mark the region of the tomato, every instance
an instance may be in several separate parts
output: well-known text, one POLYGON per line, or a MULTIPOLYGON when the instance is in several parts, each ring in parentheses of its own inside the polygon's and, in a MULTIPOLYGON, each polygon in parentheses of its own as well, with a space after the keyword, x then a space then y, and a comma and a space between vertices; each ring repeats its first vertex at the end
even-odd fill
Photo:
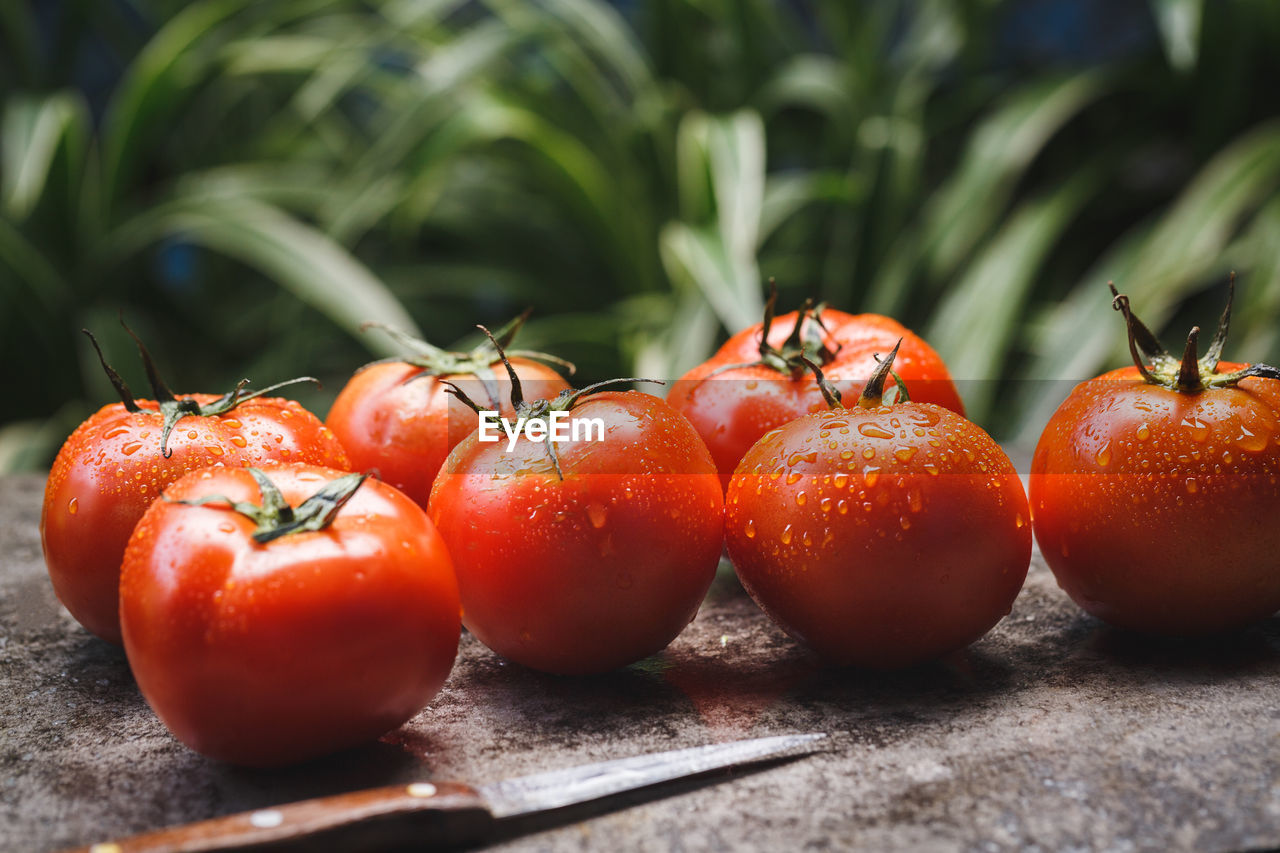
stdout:
POLYGON ((779 626, 835 664, 879 668, 903 667, 930 660, 975 641, 1007 614, 1023 583, 1030 561, 1031 535, 1027 503, 1018 474, 999 446, 980 428, 949 409, 929 403, 882 404, 883 381, 893 359, 891 352, 854 408, 842 408, 832 393, 831 409, 806 415, 766 434, 745 455, 731 479, 726 497, 726 546, 745 589, 779 626))
POLYGON ((1137 631, 1181 635, 1202 634, 1234 628, 1280 611, 1280 431, 1280 371, 1266 366, 1218 362, 1229 320, 1230 300, 1216 339, 1204 359, 1196 358, 1198 330, 1194 331, 1181 361, 1169 355, 1129 310, 1127 298, 1117 295, 1114 305, 1126 315, 1136 366, 1115 370, 1077 386, 1050 419, 1039 440, 1032 462, 1030 493, 1037 541, 1060 586, 1086 611, 1114 625, 1137 631))
POLYGON ((141 693, 177 739, 206 756, 236 764, 267 766, 299 761, 371 740, 409 719, 437 694, 452 667, 460 635, 458 592, 446 547, 420 507, 389 485, 324 467, 296 464, 255 469, 209 468, 189 474, 170 486, 139 522, 126 550, 120 588, 124 646, 141 693))
POLYGON ((745 452, 765 433, 810 412, 827 409, 812 373, 804 368, 800 355, 817 361, 827 379, 843 393, 858 393, 877 366, 873 355, 888 351, 901 339, 896 371, 910 383, 914 400, 934 403, 963 415, 963 403, 941 358, 926 342, 889 317, 871 314, 852 315, 832 309, 792 312, 773 319, 776 292, 770 297, 764 322, 742 330, 730 338, 712 358, 691 370, 673 385, 667 400, 691 421, 709 447, 725 486, 745 452))
POLYGON ((720 487, 710 455, 689 423, 660 398, 634 391, 594 393, 598 386, 531 406, 518 399, 519 385, 514 383, 516 422, 526 428, 564 413, 583 425, 599 419, 599 430, 576 440, 543 441, 522 433, 515 443, 481 441, 481 431, 473 432, 454 449, 433 486, 428 509, 454 559, 467 628, 498 655, 532 668, 558 674, 598 673, 626 665, 660 651, 692 620, 713 578, 722 546, 723 505, 720 487))
MULTIPOLYGON (((508 383, 495 380, 492 366, 501 362, 495 350, 487 343, 468 353, 449 353, 405 336, 398 338, 416 352, 402 360, 375 362, 360 369, 340 392, 325 420, 349 453, 354 471, 377 471, 381 479, 399 488, 425 508, 435 475, 451 449, 477 426, 477 414, 447 394, 447 383, 462 384, 470 394, 488 402, 488 409, 514 415, 509 404, 502 403, 508 383)), ((551 397, 570 387, 555 370, 530 358, 512 357, 512 363, 530 398, 551 397)), ((508 343, 523 321, 523 316, 497 335, 508 343)))
MULTIPOLYGON (((136 399, 104 361, 104 367, 122 395, 122 402, 105 406, 81 424, 66 441, 55 459, 46 485, 40 527, 46 565, 57 597, 81 624, 100 638, 119 644, 118 587, 121 562, 130 533, 147 508, 166 486, 191 470, 217 464, 239 466, 282 460, 316 463, 346 470, 349 461, 337 440, 317 418, 294 401, 243 393, 240 388, 226 395, 196 394, 175 397, 156 376, 156 400, 136 399)), ((143 349, 152 376, 155 367, 143 349)))

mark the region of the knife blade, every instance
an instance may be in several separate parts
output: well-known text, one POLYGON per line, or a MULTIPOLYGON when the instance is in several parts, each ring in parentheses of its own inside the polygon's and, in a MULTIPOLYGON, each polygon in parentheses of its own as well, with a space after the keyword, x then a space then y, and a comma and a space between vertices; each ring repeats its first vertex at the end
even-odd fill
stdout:
POLYGON ((202 851, 251 851, 373 849, 400 844, 454 846, 481 841, 495 833, 503 822, 730 768, 810 754, 824 733, 767 737, 635 756, 545 772, 473 786, 452 782, 419 782, 358 791, 231 815, 75 849, 92 853, 198 853, 202 851))

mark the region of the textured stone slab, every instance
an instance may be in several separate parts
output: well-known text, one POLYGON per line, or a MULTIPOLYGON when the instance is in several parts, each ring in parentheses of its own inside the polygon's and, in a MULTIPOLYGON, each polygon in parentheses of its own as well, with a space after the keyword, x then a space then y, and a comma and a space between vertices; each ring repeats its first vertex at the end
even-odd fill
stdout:
POLYGON ((728 575, 720 577, 700 615, 664 654, 612 675, 585 679, 555 678, 505 664, 468 636, 448 686, 430 707, 383 742, 298 768, 269 772, 240 770, 207 761, 173 741, 138 695, 122 652, 88 635, 58 606, 44 573, 37 530, 41 481, 11 477, 0 486, 0 849, 38 852, 311 796, 418 779, 484 781, 607 758, 766 734, 823 731, 832 735, 825 753, 755 772, 677 786, 660 797, 637 798, 521 825, 496 846, 512 850, 676 850, 852 848, 879 850, 1148 849, 1234 850, 1280 846, 1280 618, 1213 643, 1156 642, 1118 633, 1079 613, 1057 588, 1038 557, 1011 615, 971 650, 938 664, 891 676, 827 669, 771 625, 728 575))

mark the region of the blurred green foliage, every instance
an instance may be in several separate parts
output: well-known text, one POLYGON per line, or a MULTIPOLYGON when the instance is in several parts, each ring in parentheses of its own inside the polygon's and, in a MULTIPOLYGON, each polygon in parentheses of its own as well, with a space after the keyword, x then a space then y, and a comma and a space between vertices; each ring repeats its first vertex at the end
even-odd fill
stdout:
POLYGON ((0 470, 43 466, 77 421, 114 396, 77 329, 92 327, 126 379, 144 385, 118 312, 150 342, 176 389, 223 391, 244 375, 261 385, 303 372, 324 377, 327 387, 301 397, 320 413, 355 366, 390 349, 386 336, 359 332, 361 321, 381 320, 449 345, 476 322, 497 323, 530 304, 536 311, 521 343, 577 360, 583 381, 624 373, 672 378, 707 355, 721 337, 759 317, 763 277, 775 276, 792 304, 812 293, 843 309, 889 313, 926 335, 962 381, 970 415, 1007 439, 1029 441, 1073 381, 1127 358, 1104 283, 1114 278, 1149 324, 1177 335, 1216 316, 1229 268, 1242 276, 1231 358, 1280 359, 1280 52, 1280 5, 1272 0, 1139 0, 1153 36, 1111 56, 1078 52, 1038 59, 1009 29, 1020 4, 983 0, 768 2, 761 0, 655 0, 618 6, 599 0, 196 0, 21 2, 0 4, 0 360, 6 374, 0 413, 0 470))

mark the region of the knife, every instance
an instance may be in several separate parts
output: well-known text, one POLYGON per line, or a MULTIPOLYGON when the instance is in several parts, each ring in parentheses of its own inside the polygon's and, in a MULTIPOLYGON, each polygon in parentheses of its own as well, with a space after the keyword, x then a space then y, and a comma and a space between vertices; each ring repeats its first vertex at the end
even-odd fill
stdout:
POLYGON ((194 853, 198 851, 367 850, 396 845, 456 846, 481 842, 500 834, 503 823, 664 783, 764 761, 797 757, 813 752, 824 734, 804 734, 761 738, 630 757, 540 773, 474 786, 449 782, 422 782, 364 790, 246 812, 75 849, 92 853, 194 853))

